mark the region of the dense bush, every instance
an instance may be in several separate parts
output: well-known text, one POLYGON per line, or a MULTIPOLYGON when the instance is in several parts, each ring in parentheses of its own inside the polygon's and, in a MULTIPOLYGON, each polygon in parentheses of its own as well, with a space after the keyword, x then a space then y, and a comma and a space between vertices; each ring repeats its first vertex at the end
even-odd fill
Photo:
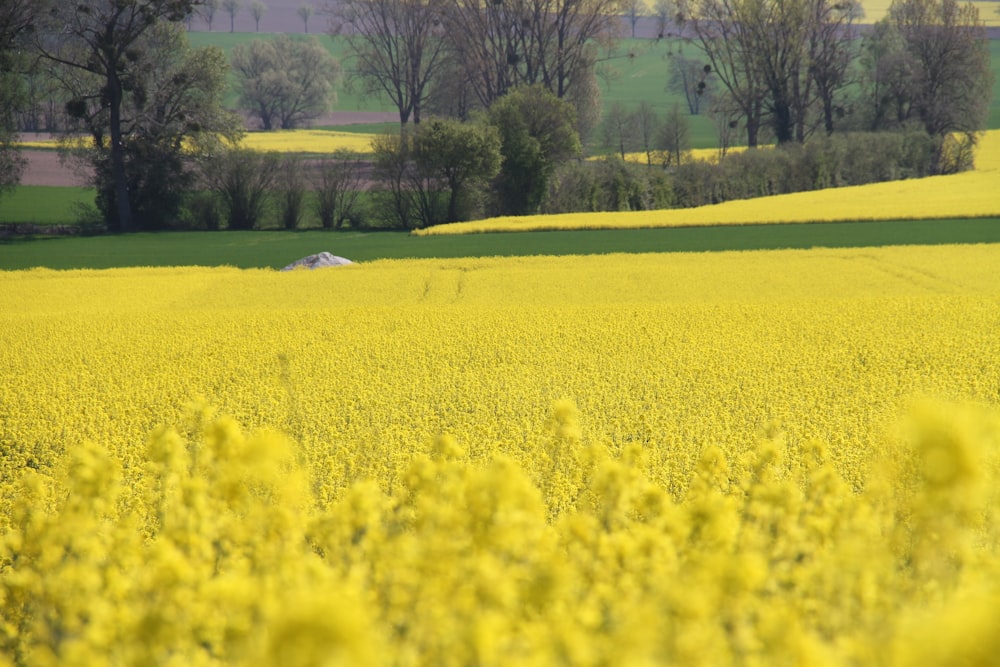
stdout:
MULTIPOLYGON (((691 207, 733 200, 926 176, 939 171, 940 161, 938 157, 944 150, 940 141, 921 131, 894 133, 845 133, 819 137, 804 144, 788 144, 772 149, 755 149, 728 154, 717 163, 689 162, 671 170, 676 207, 691 207)), ((962 143, 955 143, 949 154, 956 156, 950 160, 949 171, 959 171, 971 167, 971 151, 963 151, 962 143)))
POLYGON ((663 170, 626 162, 614 156, 597 161, 575 161, 563 164, 556 172, 550 182, 542 209, 544 213, 650 210, 673 207, 674 195, 668 175, 663 170))

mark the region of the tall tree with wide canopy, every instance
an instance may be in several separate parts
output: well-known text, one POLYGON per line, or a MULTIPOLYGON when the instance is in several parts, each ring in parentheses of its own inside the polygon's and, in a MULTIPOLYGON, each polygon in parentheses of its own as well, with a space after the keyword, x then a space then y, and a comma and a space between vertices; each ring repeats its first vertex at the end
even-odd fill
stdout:
POLYGON ((237 132, 233 115, 223 112, 221 105, 226 67, 225 57, 219 49, 188 50, 182 23, 196 3, 192 0, 95 0, 86 4, 49 1, 46 29, 38 33, 37 44, 43 56, 59 68, 61 79, 72 97, 66 109, 94 139, 94 149, 89 155, 98 177, 98 202, 109 224, 124 232, 136 230, 135 209, 149 189, 159 187, 168 173, 177 176, 186 137, 213 137, 216 131, 237 132))
POLYGON ((46 29, 38 32, 38 47, 47 59, 80 74, 80 81, 88 85, 72 103, 77 116, 97 117, 88 110, 95 104, 99 107, 102 124, 106 130, 110 178, 113 184, 117 223, 120 231, 131 231, 135 228, 126 167, 127 144, 130 138, 122 131, 128 119, 123 116, 128 99, 144 89, 142 82, 145 75, 136 64, 142 59, 143 39, 161 22, 182 23, 191 12, 198 0, 95 0, 85 3, 48 0, 45 14, 47 18, 46 29))
POLYGON ((595 66, 595 43, 612 44, 620 35, 622 25, 616 0, 498 0, 487 2, 476 0, 451 0, 444 16, 451 55, 465 70, 467 79, 483 107, 487 107, 517 86, 541 84, 560 99, 567 97, 573 85, 585 80, 582 71, 595 66))
POLYGON ((827 131, 832 131, 836 107, 836 97, 848 84, 847 69, 851 59, 851 44, 855 36, 852 23, 861 14, 857 0, 679 0, 680 17, 691 30, 713 73, 730 99, 742 112, 749 146, 757 145, 761 126, 767 122, 778 142, 803 141, 820 119, 827 131))
POLYGON ((989 42, 977 8, 971 3, 961 4, 955 0, 894 0, 885 19, 901 38, 901 45, 912 74, 910 115, 918 119, 929 134, 941 136, 953 132, 974 132, 985 128, 992 92, 993 77, 990 67, 989 42))

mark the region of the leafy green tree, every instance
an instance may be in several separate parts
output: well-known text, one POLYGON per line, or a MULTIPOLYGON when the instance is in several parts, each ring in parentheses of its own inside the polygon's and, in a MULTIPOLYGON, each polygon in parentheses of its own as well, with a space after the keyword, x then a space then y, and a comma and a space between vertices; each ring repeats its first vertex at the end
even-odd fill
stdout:
POLYGON ((496 202, 499 214, 524 215, 538 212, 547 188, 548 181, 558 164, 581 154, 581 146, 575 123, 575 111, 570 103, 557 97, 542 84, 519 87, 498 100, 488 110, 489 122, 497 127, 501 140, 502 167, 495 183, 496 202))
POLYGON ((238 129, 236 117, 221 108, 227 62, 219 48, 190 49, 183 31, 183 21, 193 7, 193 0, 96 0, 87 4, 52 2, 45 11, 47 23, 37 34, 36 44, 45 59, 57 69, 70 97, 66 110, 93 139, 93 148, 86 153, 97 179, 98 205, 110 227, 125 231, 164 223, 187 181, 183 168, 185 144, 211 141, 218 132, 233 133, 238 129))
POLYGON ((283 34, 269 40, 256 40, 234 47, 231 59, 232 69, 236 76, 240 105, 259 119, 264 130, 293 129, 322 114, 329 108, 334 95, 334 86, 340 76, 340 63, 323 47, 315 37, 303 38, 283 34))
MULTIPOLYGON (((488 184, 499 173, 501 161, 499 133, 495 127, 483 122, 463 122, 445 119, 435 119, 420 126, 413 136, 412 156, 422 185, 430 185, 421 189, 429 195, 428 201, 439 193, 445 200, 444 219, 424 215, 424 223, 454 222, 471 217, 472 211, 479 210, 488 184)), ((426 206, 427 213, 437 212, 438 206, 426 206)))

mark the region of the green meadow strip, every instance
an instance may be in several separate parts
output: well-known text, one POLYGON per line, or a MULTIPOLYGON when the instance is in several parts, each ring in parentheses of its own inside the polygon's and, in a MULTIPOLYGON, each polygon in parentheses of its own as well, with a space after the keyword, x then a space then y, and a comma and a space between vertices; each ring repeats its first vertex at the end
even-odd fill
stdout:
POLYGON ((304 256, 324 251, 356 261, 399 258, 430 258, 664 252, 692 252, 824 247, 854 247, 975 243, 1000 243, 1000 218, 898 221, 629 230, 537 232, 429 237, 415 237, 402 232, 326 232, 322 231, 194 232, 144 233, 121 235, 0 240, 0 270, 11 270, 44 267, 55 269, 89 268, 94 269, 134 266, 228 265, 244 268, 280 268, 304 256))

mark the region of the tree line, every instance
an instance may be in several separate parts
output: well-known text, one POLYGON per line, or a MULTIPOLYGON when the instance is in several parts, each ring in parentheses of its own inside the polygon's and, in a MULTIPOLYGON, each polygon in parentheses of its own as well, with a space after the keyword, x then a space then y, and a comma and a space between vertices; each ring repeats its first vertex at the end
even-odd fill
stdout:
MULTIPOLYGON (((93 172, 99 213, 110 228, 124 231, 168 226, 200 209, 209 220, 210 205, 197 191, 214 191, 229 210, 229 226, 246 227, 259 203, 238 204, 218 179, 239 165, 227 159, 224 139, 236 140, 250 117, 264 129, 300 127, 327 109, 345 70, 365 92, 390 100, 398 112, 400 132, 378 138, 364 184, 377 194, 385 224, 406 228, 493 214, 514 215, 585 207, 628 208, 689 204, 700 200, 685 183, 714 183, 709 201, 763 188, 720 188, 721 162, 709 178, 685 163, 689 115, 709 113, 716 125, 721 152, 737 141, 753 148, 766 141, 787 148, 843 133, 874 132, 923 133, 927 141, 905 140, 927 164, 870 170, 874 173, 939 173, 964 167, 987 116, 992 82, 985 30, 974 6, 951 0, 894 0, 885 19, 861 33, 857 0, 660 0, 655 7, 660 38, 673 46, 663 79, 685 102, 661 115, 647 103, 632 109, 613 105, 601 118, 598 74, 601 60, 620 36, 622 7, 610 0, 341 0, 324 7, 330 33, 345 40, 348 62, 344 68, 316 40, 282 36, 238 45, 228 61, 217 47, 190 48, 183 27, 197 11, 210 21, 221 4, 210 0, 93 0, 84 4, 50 0, 7 0, 0 10, 0 189, 17 183, 23 163, 13 142, 17 131, 48 123, 84 132, 93 141, 64 148, 93 172), (580 161, 585 140, 602 141, 622 163, 580 161), (222 106, 229 73, 234 73, 242 117, 222 106), (623 160, 631 152, 645 153, 645 172, 623 160)), ((280 189, 270 175, 273 159, 241 157, 259 174, 227 174, 239 180, 280 189)), ((327 162, 299 180, 322 197, 318 182, 343 183, 327 162)), ((879 141, 847 140, 827 144, 869 152, 879 141)), ((320 218, 334 227, 358 214, 325 212, 320 218)), ((792 158, 754 157, 772 163, 759 171, 779 179, 771 167, 792 158)), ((634 29, 639 10, 635 1, 623 9, 634 29)), ((282 172, 294 175, 298 168, 285 163, 282 172)))

